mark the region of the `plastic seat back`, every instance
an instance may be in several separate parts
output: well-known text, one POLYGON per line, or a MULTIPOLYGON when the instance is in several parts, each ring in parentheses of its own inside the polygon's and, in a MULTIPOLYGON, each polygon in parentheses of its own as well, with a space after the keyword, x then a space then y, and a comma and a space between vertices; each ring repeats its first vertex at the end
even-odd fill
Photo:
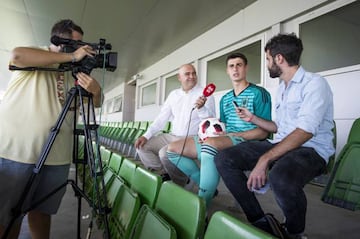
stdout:
POLYGON ((221 238, 232 239, 265 239, 276 238, 260 230, 253 226, 246 224, 222 211, 216 211, 212 216, 209 223, 205 233, 204 239, 217 239, 221 238))
MULTIPOLYGON (((107 188, 106 195, 107 204, 108 208, 112 208, 115 202, 117 196, 120 192, 121 187, 125 184, 124 183, 120 178, 115 175, 114 174, 113 180, 105 187, 107 188)), ((104 229, 104 226, 103 221, 98 220, 98 227, 102 229, 104 229)))
POLYGON ((123 157, 120 155, 116 153, 112 153, 110 159, 108 167, 108 169, 113 171, 116 174, 118 174, 119 171, 123 160, 123 157))
POLYGON ((108 187, 107 192, 107 196, 108 206, 111 208, 114 204, 116 198, 119 192, 121 187, 124 183, 120 178, 115 176, 114 178, 108 187))
POLYGON ((139 194, 141 201, 142 204, 146 204, 153 208, 155 204, 156 199, 158 195, 159 190, 161 186, 162 181, 160 176, 144 169, 140 167, 137 167, 131 184, 131 188, 139 194))
POLYGON ((132 182, 135 171, 135 170, 137 166, 135 163, 130 160, 126 158, 124 158, 122 163, 118 174, 125 182, 128 186, 130 186, 132 182))
POLYGON ((149 123, 146 121, 142 121, 142 123, 141 121, 138 129, 137 129, 135 133, 131 139, 130 143, 129 141, 128 151, 124 153, 126 153, 129 156, 135 158, 136 158, 136 151, 134 145, 136 140, 143 135, 146 131, 148 127, 149 123))
POLYGON ((117 148, 118 151, 125 155, 127 155, 130 147, 133 143, 136 136, 136 134, 138 130, 138 128, 137 128, 131 127, 133 128, 129 128, 123 139, 121 140, 121 144, 117 148))
MULTIPOLYGON (((335 162, 335 152, 334 155, 332 155, 329 159, 329 161, 327 165, 327 172, 325 173, 331 173, 332 170, 335 162)), ((335 120, 334 123, 334 128, 332 130, 334 138, 333 139, 333 144, 335 149, 336 149, 337 141, 337 130, 335 120)))
POLYGON ((105 148, 104 146, 100 146, 100 153, 103 166, 104 167, 108 165, 109 163, 110 158, 112 153, 112 151, 109 151, 111 150, 105 148))
POLYGON ((170 133, 171 129, 171 125, 172 126, 170 121, 168 121, 165 125, 163 130, 161 131, 164 133, 170 133))
POLYGON ((354 121, 350 130, 348 138, 347 143, 352 143, 356 142, 360 143, 360 118, 359 118, 354 121))
POLYGON ((104 180, 105 187, 108 188, 110 184, 111 184, 113 180, 117 175, 113 172, 111 170, 107 170, 104 174, 103 180, 104 180))
POLYGON ((134 192, 124 184, 120 188, 120 189, 115 199, 114 203, 109 219, 109 225, 111 238, 128 238, 137 215, 140 208, 140 199, 137 194, 134 192))
POLYGON ((193 193, 188 191, 181 187, 171 182, 167 181, 161 185, 159 193, 158 198, 155 204, 155 208, 158 213, 176 229, 177 234, 177 238, 186 239, 194 239, 198 238, 202 236, 204 231, 205 217, 205 201, 193 193))
POLYGON ((125 124, 125 122, 117 122, 119 123, 114 123, 107 133, 105 139, 101 142, 104 144, 108 146, 109 146, 113 143, 112 142, 116 136, 121 130, 125 124))
POLYGON ((359 210, 360 208, 360 143, 354 143, 345 145, 338 157, 331 175, 328 183, 326 186, 322 199, 324 202, 340 207, 352 210, 359 210))
POLYGON ((157 239, 176 239, 176 232, 174 228, 164 219, 155 211, 147 205, 143 205, 140 210, 138 214, 135 222, 133 227, 131 231, 130 239, 146 239, 150 238, 157 239))
POLYGON ((334 168, 332 172, 329 180, 322 196, 322 200, 327 203, 344 208, 352 210, 360 210, 360 159, 360 120, 358 119, 354 121, 354 122, 351 128, 347 142, 336 159, 334 168))

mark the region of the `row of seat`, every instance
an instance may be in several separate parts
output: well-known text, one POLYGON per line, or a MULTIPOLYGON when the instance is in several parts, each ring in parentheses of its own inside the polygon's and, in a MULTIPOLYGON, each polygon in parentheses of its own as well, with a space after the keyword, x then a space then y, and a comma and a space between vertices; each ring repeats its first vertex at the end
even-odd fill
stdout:
MULTIPOLYGON (((136 139, 143 135, 146 131, 151 123, 151 121, 129 121, 127 122, 109 122, 101 124, 99 130, 99 143, 104 146, 111 149, 116 152, 126 156, 130 158, 137 158, 136 149, 135 151, 134 144, 136 139)), ((163 132, 169 132, 171 127, 171 122, 169 122, 164 126, 163 132)))
MULTIPOLYGON (((358 162, 359 154, 358 150, 360 138, 360 128, 359 123, 360 119, 356 119, 351 128, 347 142, 336 159, 334 154, 329 160, 326 174, 320 176, 311 181, 313 183, 322 186, 326 186, 322 198, 323 201, 328 203, 352 210, 356 210, 360 209, 360 179, 357 173, 359 170, 358 162)), ((110 131, 116 135, 115 132, 126 126, 131 124, 130 122, 120 123, 113 122, 103 123, 102 132, 102 136, 105 138, 112 138, 110 131)), ((337 136, 335 120, 333 129, 334 139, 334 146, 336 146, 337 136)), ((134 122, 133 125, 139 124, 146 125, 144 128, 145 132, 151 122, 134 122)), ((171 124, 170 123, 164 128, 164 132, 170 131, 171 124)), ((133 153, 130 157, 136 158, 136 154, 133 153)), ((143 134, 143 132, 137 135, 136 137, 143 134)))
MULTIPOLYGON (((154 238, 198 238, 203 236, 208 239, 221 237, 232 238, 270 238, 270 236, 232 217, 224 212, 217 212, 213 214, 206 230, 204 228, 205 220, 205 212, 203 200, 196 195, 170 182, 162 182, 159 176, 143 168, 134 162, 132 157, 126 158, 115 150, 114 151, 101 145, 100 152, 104 168, 104 180, 107 193, 107 202, 112 208, 109 219, 111 238, 149 238, 149 235, 154 235, 154 238)), ((347 143, 336 160, 334 170, 332 170, 331 179, 327 186, 322 199, 326 202, 349 209, 356 210, 360 208, 360 188, 358 171, 360 166, 359 160, 360 152, 360 119, 357 119, 352 126, 347 143)), ((120 139, 111 136, 120 135, 120 129, 125 130, 126 127, 117 127, 108 125, 102 128, 103 143, 112 138, 114 143, 120 139)), ((91 174, 87 174, 88 179, 91 174)))
MULTIPOLYGON (((179 238, 183 239, 202 238, 208 239, 219 238, 272 238, 271 236, 251 226, 246 224, 224 212, 219 211, 213 214, 207 228, 205 230, 205 217, 206 213, 205 202, 195 194, 169 181, 163 182, 160 176, 143 168, 132 160, 123 156, 104 147, 100 147, 101 159, 103 163, 103 180, 106 190, 106 198, 108 205, 111 209, 108 218, 110 238, 165 238, 179 238)), ((84 190, 90 194, 94 192, 91 189, 94 181, 90 173, 86 173, 86 177, 83 183, 88 186, 84 190)), ((104 222, 98 221, 99 228, 107 232, 104 222)))

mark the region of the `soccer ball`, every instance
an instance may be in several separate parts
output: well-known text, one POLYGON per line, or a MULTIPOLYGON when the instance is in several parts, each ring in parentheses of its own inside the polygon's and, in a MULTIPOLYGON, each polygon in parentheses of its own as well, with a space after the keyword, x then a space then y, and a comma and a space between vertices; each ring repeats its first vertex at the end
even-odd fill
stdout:
POLYGON ((203 141, 207 139, 209 137, 216 137, 220 135, 218 135, 213 133, 218 132, 225 132, 225 124, 220 121, 219 119, 215 118, 209 118, 204 120, 199 124, 198 137, 203 141))

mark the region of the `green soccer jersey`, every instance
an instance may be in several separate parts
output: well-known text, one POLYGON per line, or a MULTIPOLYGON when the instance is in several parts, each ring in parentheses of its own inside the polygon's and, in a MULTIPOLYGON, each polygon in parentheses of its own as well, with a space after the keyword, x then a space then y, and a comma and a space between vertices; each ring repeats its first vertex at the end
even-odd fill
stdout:
POLYGON ((248 87, 245 89, 237 96, 234 93, 234 89, 228 92, 221 98, 220 103, 220 120, 226 124, 226 132, 229 133, 237 132, 241 132, 253 129, 257 127, 255 124, 240 119, 236 113, 233 103, 234 100, 240 107, 245 107, 251 112, 257 116, 267 120, 271 120, 271 97, 269 93, 263 88, 259 86, 250 83, 248 87))

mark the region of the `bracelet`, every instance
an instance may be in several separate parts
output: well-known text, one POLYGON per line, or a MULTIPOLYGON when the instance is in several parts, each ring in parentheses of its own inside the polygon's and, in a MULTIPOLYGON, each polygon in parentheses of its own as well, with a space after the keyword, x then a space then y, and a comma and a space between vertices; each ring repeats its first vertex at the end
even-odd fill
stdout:
POLYGON ((254 114, 252 114, 250 118, 249 117, 248 122, 251 122, 253 120, 254 116, 254 114))
POLYGON ((72 56, 72 58, 71 62, 74 63, 76 62, 76 58, 74 54, 73 52, 71 56, 72 56))

